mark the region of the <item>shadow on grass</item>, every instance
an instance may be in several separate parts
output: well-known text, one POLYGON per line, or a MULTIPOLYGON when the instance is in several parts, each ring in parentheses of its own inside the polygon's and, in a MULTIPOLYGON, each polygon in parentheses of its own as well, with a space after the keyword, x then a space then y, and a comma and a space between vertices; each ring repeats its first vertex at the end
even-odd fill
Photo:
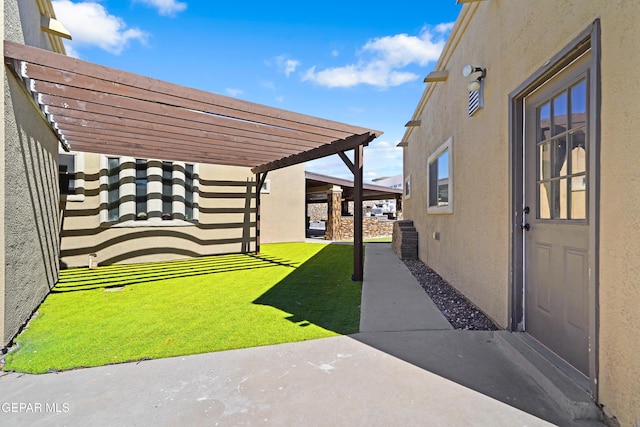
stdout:
POLYGON ((188 277, 210 274, 280 266, 294 268, 298 265, 290 261, 271 256, 251 254, 232 254, 230 255, 218 255, 201 258, 139 264, 119 265, 100 267, 93 269, 80 268, 62 271, 57 285, 52 289, 50 293, 62 293, 101 289, 119 288, 136 284, 159 280, 188 277))
POLYGON ((353 263, 353 245, 330 244, 300 266, 253 302, 255 304, 270 306, 289 313, 288 320, 303 327, 313 324, 340 334, 348 334, 357 333, 359 329, 362 282, 351 282, 353 263))

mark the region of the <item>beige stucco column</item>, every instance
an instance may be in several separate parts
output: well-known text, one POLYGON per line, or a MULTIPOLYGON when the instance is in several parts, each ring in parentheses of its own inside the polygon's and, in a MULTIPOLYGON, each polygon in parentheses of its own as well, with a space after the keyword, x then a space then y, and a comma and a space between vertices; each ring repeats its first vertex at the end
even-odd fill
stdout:
POLYGON ((343 189, 339 186, 334 186, 327 191, 328 208, 325 235, 325 240, 340 240, 340 229, 341 209, 342 195, 343 189))

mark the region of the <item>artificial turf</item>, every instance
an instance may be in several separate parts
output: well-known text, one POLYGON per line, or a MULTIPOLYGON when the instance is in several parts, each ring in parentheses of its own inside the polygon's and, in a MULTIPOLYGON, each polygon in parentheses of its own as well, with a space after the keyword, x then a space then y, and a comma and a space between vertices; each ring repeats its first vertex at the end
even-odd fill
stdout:
POLYGON ((16 339, 16 348, 6 355, 5 370, 33 373, 40 373, 154 358, 160 358, 307 340, 358 332, 360 312, 361 283, 351 281, 353 247, 348 245, 331 245, 300 243, 262 245, 260 254, 225 255, 156 263, 106 266, 91 270, 83 268, 62 271, 59 282, 39 308, 27 327, 16 339))

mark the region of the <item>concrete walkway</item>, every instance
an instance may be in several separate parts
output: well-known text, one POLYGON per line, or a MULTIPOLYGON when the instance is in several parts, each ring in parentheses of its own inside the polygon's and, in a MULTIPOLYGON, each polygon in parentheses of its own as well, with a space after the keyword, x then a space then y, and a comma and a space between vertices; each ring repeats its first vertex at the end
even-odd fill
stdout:
POLYGON ((108 366, 44 375, 0 374, 0 425, 25 426, 43 425, 96 426, 128 425, 148 426, 200 425, 349 426, 549 426, 541 417, 561 425, 572 425, 570 419, 535 383, 526 372, 506 358, 492 332, 465 332, 452 330, 387 244, 368 244, 367 248, 362 303, 361 334, 312 341, 108 366))

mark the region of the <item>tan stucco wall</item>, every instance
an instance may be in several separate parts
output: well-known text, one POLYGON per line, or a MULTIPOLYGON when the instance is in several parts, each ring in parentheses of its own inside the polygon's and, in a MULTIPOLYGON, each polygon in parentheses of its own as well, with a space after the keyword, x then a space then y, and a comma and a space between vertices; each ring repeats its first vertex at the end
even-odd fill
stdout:
POLYGON ((261 194, 261 243, 303 241, 305 237, 305 184, 304 163, 267 173, 267 177, 270 181, 270 194, 261 194))
MULTIPOLYGON (((7 345, 57 281, 59 245, 58 235, 59 225, 57 171, 57 159, 58 141, 18 81, 4 66, 3 71, 3 150, 2 158, 3 196, 2 247, 3 252, 2 327, 2 344, 7 345)), ((7 0, 4 5, 3 39, 50 49, 47 38, 40 33, 40 15, 35 2, 7 0)))
POLYGON ((510 264, 508 95, 599 17, 601 21, 602 64, 601 161, 599 312, 599 401, 624 427, 640 423, 640 338, 637 329, 640 319, 640 212, 640 180, 636 164, 640 154, 637 136, 640 130, 640 107, 634 89, 638 87, 640 60, 635 44, 640 38, 640 2, 630 1, 568 0, 490 0, 465 6, 437 68, 449 70, 448 81, 427 86, 426 104, 421 114, 422 126, 408 132, 409 145, 405 150, 405 176, 411 175, 411 198, 404 202, 405 218, 413 219, 420 236, 419 256, 503 326, 507 326, 510 264), (453 135, 454 214, 450 215, 426 215, 426 166, 429 155, 453 135), (461 70, 467 64, 487 67, 484 109, 471 119, 467 114, 467 78, 462 77, 461 70), (432 238, 434 231, 440 232, 440 242, 432 238))
MULTIPOLYGON (((99 264, 148 262, 224 253, 238 253, 248 246, 251 251, 255 250, 255 221, 254 176, 248 168, 205 164, 199 164, 199 220, 197 225, 178 227, 143 227, 123 228, 111 227, 100 223, 100 203, 99 186, 100 154, 84 153, 85 197, 83 202, 67 201, 65 206, 62 239, 61 259, 65 267, 87 266, 89 254, 95 253, 99 264)), ((304 168, 295 167, 269 173, 271 193, 261 195, 261 243, 304 240, 304 168)))
MULTIPOLYGON (((5 192, 4 185, 0 185, 0 274, 0 313, 4 310, 5 304, 5 237, 4 233, 5 211, 5 192)), ((0 115, 3 119, 0 122, 0 134, 2 138, 3 147, 0 150, 0 175, 4 180, 5 172, 4 138, 5 132, 4 118, 5 116, 5 102, 0 105, 0 115)), ((3 83, 0 87, 0 94, 2 99, 5 100, 5 88, 7 84, 5 75, 6 67, 3 71, 3 83)), ((4 41, 5 14, 0 15, 0 35, 4 41)), ((4 337, 4 316, 0 314, 0 336, 4 337)), ((4 65, 4 55, 2 51, 1 58, 4 65)), ((3 338, 2 346, 6 345, 3 338)))

